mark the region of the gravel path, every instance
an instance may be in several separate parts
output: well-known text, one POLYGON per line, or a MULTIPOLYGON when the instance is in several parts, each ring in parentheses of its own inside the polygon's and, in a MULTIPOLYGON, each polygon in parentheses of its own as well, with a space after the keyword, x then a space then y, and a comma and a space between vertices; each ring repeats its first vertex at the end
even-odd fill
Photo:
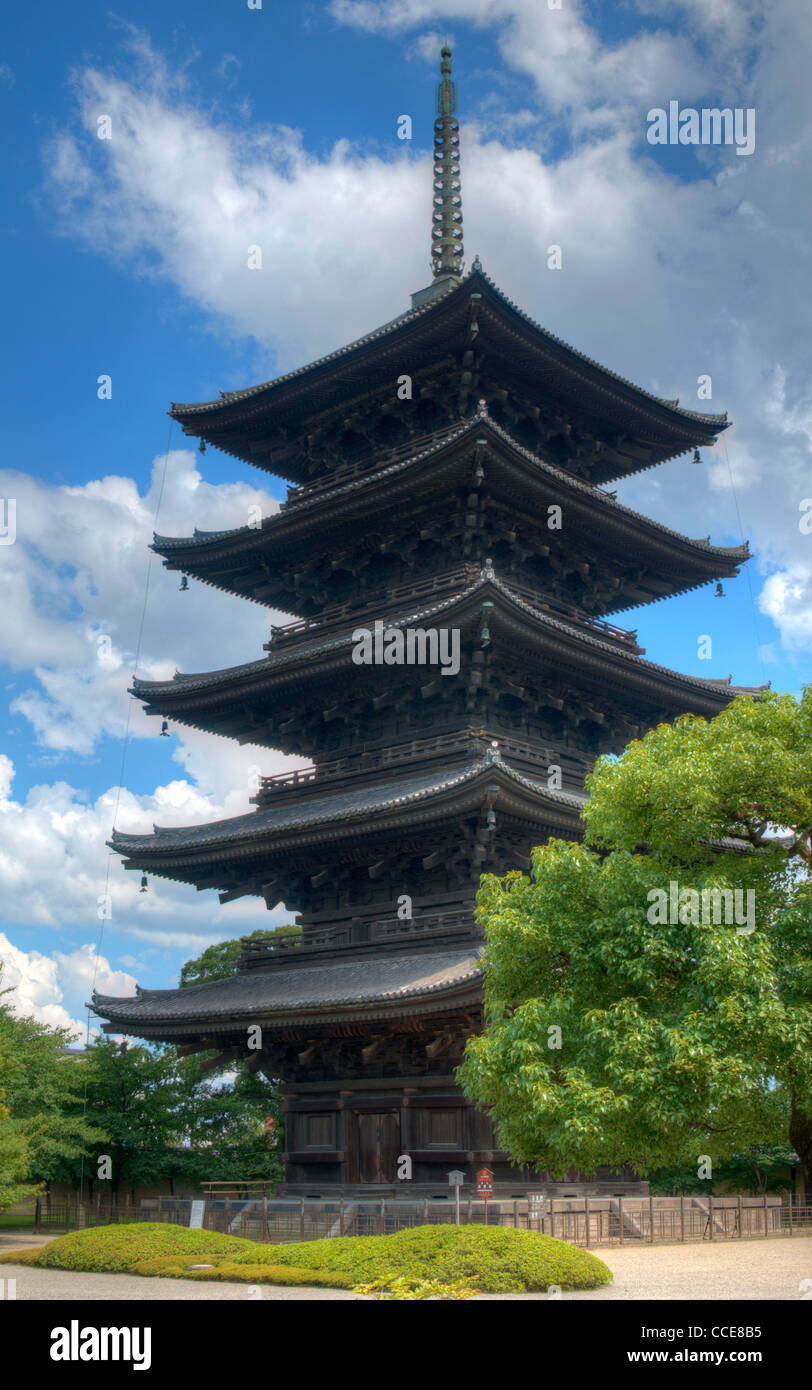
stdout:
MULTIPOLYGON (((613 1272, 614 1283, 594 1291, 562 1294, 565 1300, 593 1301, 630 1300, 800 1300, 802 1280, 812 1280, 812 1234, 790 1238, 677 1245, 601 1248, 595 1252, 613 1272)), ((17 1299, 55 1300, 68 1299, 112 1301, 244 1301, 250 1298, 249 1286, 233 1283, 200 1283, 193 1281, 47 1270, 9 1264, 0 1266, 0 1277, 17 1280, 17 1299)), ((348 1291, 263 1285, 259 1290, 264 1301, 305 1300, 367 1300, 348 1291)), ((16 1232, 0 1236, 0 1248, 18 1249, 45 1242, 49 1237, 16 1232)), ((484 1301, 546 1299, 546 1294, 483 1295, 484 1301)))

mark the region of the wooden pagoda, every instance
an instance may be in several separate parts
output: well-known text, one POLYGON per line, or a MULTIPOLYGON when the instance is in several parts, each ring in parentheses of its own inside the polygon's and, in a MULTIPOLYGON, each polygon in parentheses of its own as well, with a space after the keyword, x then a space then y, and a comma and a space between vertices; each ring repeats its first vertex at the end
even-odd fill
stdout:
MULTIPOLYGON (((479 875, 529 867, 530 849, 551 836, 580 837, 584 776, 600 753, 617 751, 657 722, 690 711, 711 717, 731 699, 730 683, 685 676, 645 660, 635 636, 606 617, 732 576, 750 552, 686 538, 619 504, 604 485, 712 442, 729 422, 651 395, 590 360, 533 322, 495 286, 478 262, 463 275, 457 127, 449 50, 443 50, 435 136, 433 280, 402 316, 337 352, 276 380, 170 411, 186 434, 291 481, 286 502, 258 526, 153 540, 168 568, 292 616, 272 630, 265 655, 238 667, 132 686, 150 714, 246 743, 311 756, 311 768, 263 780, 252 813, 205 826, 112 836, 127 868, 218 891, 223 903, 250 894, 299 913, 302 944, 275 950, 248 945, 236 977, 178 990, 139 990, 129 1000, 93 995, 107 1031, 173 1042, 186 1052, 206 1049, 282 1080, 286 1097, 286 1192, 319 1195, 395 1189, 398 1155, 410 1155, 414 1190, 447 1192, 447 1170, 490 1166, 500 1192, 519 1194, 540 1178, 514 1170, 496 1146, 491 1121, 465 1099, 453 1080, 467 1037, 482 1024, 481 934, 473 915, 479 875), (433 663, 427 638, 412 662, 358 661, 359 632, 375 632, 457 633, 459 670, 433 663), (249 1028, 261 1027, 261 1049, 249 1047, 249 1028)), ((631 1176, 600 1170, 588 1187, 549 1184, 548 1191, 631 1191, 631 1176)))

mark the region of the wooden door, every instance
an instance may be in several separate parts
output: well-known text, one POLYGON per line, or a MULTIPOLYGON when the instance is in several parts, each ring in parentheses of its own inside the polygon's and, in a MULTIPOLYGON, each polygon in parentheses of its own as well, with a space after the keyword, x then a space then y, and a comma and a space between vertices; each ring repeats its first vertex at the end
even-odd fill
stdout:
POLYGON ((397 1111, 379 1113, 357 1114, 357 1158, 358 1180, 363 1183, 378 1184, 395 1182, 397 1162, 400 1149, 400 1117, 397 1111))

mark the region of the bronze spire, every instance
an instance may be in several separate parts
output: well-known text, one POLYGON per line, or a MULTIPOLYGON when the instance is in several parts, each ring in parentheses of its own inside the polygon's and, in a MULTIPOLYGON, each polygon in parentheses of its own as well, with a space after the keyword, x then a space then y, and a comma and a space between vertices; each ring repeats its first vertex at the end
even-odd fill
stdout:
POLYGON ((462 236, 462 209, 459 150, 459 125, 456 115, 456 84, 451 80, 452 62, 452 50, 446 43, 441 50, 441 80, 437 88, 437 115, 434 125, 434 150, 432 243, 432 269, 435 282, 450 276, 459 277, 462 272, 463 243, 462 236))

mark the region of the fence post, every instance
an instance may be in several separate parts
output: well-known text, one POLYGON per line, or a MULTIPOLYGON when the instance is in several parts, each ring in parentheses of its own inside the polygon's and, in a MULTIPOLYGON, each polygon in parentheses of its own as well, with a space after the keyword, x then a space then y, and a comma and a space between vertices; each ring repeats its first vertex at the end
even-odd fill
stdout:
POLYGON ((305 1199, 303 1195, 300 1200, 300 1241, 304 1241, 305 1237, 305 1199))
POLYGON ((472 1222, 472 1201, 469 1197, 467 1205, 467 1223, 469 1226, 472 1222))
MULTIPOLYGON (((517 1200, 514 1200, 513 1205, 513 1219, 514 1229, 519 1229, 519 1204, 517 1200)), ((529 1216, 528 1218, 528 1230, 529 1228, 529 1216)))
POLYGON ((39 1231, 41 1228, 41 1198, 37 1196, 35 1208, 35 1230, 39 1231))
POLYGON ((789 1233, 791 1237, 793 1233, 793 1195, 791 1190, 789 1193, 789 1233))
POLYGON ((708 1207, 709 1219, 709 1238, 712 1242, 714 1238, 713 1200, 713 1196, 712 1193, 709 1193, 708 1207))
POLYGON ((739 1237, 742 1238, 743 1234, 742 1209, 742 1197, 739 1192, 737 1200, 737 1216, 739 1232, 739 1237))
POLYGON ((764 1235, 766 1239, 768 1234, 767 1217, 767 1196, 765 1191, 762 1200, 764 1228, 764 1235))
POLYGON ((230 1234, 231 1218, 231 1198, 226 1196, 225 1205, 225 1234, 230 1234))
POLYGON ((685 1239, 685 1201, 684 1194, 680 1194, 680 1241, 684 1243, 685 1239))
POLYGON ((263 1234, 266 1241, 269 1240, 270 1235, 269 1231, 268 1214, 268 1204, 267 1193, 263 1193, 262 1206, 262 1212, 263 1234))
POLYGON ((653 1196, 650 1192, 649 1199, 650 1233, 650 1243, 654 1245, 654 1201, 653 1196))
POLYGON ((380 1198, 380 1233, 381 1235, 385 1234, 386 1229, 385 1218, 385 1198, 380 1198))
POLYGON ((590 1245, 590 1206, 589 1197, 585 1195, 584 1200, 585 1222, 585 1243, 587 1249, 590 1245))
POLYGON ((624 1242, 623 1212, 622 1204, 623 1202, 623 1197, 621 1195, 618 1199, 619 1231, 619 1242, 622 1246, 624 1242))
POLYGON ((429 1205, 428 1198, 424 1198, 424 1224, 429 1224, 429 1205))

